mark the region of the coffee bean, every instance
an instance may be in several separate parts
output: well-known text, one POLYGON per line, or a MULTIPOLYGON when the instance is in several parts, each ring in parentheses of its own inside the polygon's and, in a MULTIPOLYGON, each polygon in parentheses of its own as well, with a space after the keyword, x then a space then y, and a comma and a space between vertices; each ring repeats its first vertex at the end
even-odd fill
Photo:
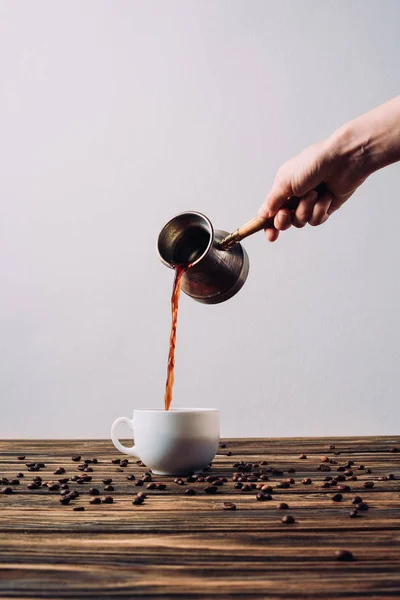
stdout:
POLYGON ((175 483, 179 485, 185 485, 185 483, 183 479, 181 478, 176 478, 174 479, 174 483, 175 483))
POLYGON ((85 509, 85 507, 83 506, 75 506, 77 507, 73 507, 73 511, 84 511, 85 509))
POLYGON ((24 474, 22 473, 18 473, 16 476, 16 477, 21 478, 25 477, 24 476, 24 474))
POLYGON ((79 466, 78 464, 77 470, 82 471, 83 471, 87 468, 86 467, 84 464, 80 464, 79 466))
MULTIPOLYGON (((197 493, 195 489, 191 488, 187 488, 184 493, 186 494, 184 495, 195 495, 197 493)), ((208 492, 206 493, 210 493, 212 492, 208 492)), ((205 490, 203 491, 206 491, 206 487, 205 490)))
POLYGON ((331 487, 331 483, 329 482, 325 482, 321 484, 320 488, 326 489, 331 487))
POLYGON ((266 499, 266 495, 262 492, 261 492, 256 495, 256 499, 259 501, 265 501, 266 499))
POLYGON ((333 479, 337 482, 341 482, 346 480, 345 476, 343 475, 338 475, 333 479))
POLYGON ((17 459, 20 460, 25 460, 25 455, 23 456, 18 456, 17 459))
POLYGON ((302 459, 307 459, 307 455, 303 454, 302 454, 297 458, 302 459))
POLYGON ((114 487, 111 485, 107 485, 104 487, 104 491, 110 492, 114 491, 114 487))
POLYGON ((98 463, 98 459, 97 458, 93 458, 92 461, 93 464, 97 464, 98 463))
POLYGON ((47 486, 49 491, 57 491, 61 488, 60 487, 58 483, 52 483, 52 484, 47 486))
POLYGON ((325 478, 324 476, 324 481, 331 481, 333 479, 332 476, 326 476, 325 478))
POLYGON ((71 499, 69 495, 66 495, 60 498, 60 503, 64 505, 70 504, 69 503, 71 499))
POLYGON ((130 481, 136 480, 135 479, 135 475, 131 474, 127 476, 126 479, 130 481))
POLYGON ((95 497, 91 498, 89 502, 91 503, 89 504, 101 504, 101 499, 98 497, 95 497))
MULTIPOLYGON (((99 491, 97 488, 92 488, 94 487, 90 488, 89 489, 89 494, 93 496, 98 495, 99 495, 100 492, 99 491)), ((112 491, 111 489, 110 491, 112 491)))
POLYGON ((349 513, 350 518, 356 518, 358 515, 358 511, 359 510, 355 509, 349 513))
POLYGON ((354 557, 351 551, 347 550, 339 550, 335 552, 335 554, 336 560, 343 561, 350 561, 354 560, 354 557))
POLYGON ((354 504, 359 504, 363 501, 361 496, 357 496, 353 497, 351 501, 353 505, 354 504))
POLYGON ((365 481, 363 485, 364 488, 368 488, 369 489, 374 487, 374 482, 372 481, 365 481))
POLYGON ((340 472, 344 472, 346 470, 344 466, 339 466, 338 468, 337 466, 337 471, 340 472))
POLYGON ((224 502, 222 505, 222 509, 226 511, 236 510, 236 504, 235 504, 231 502, 224 502))
POLYGON ((74 482, 78 480, 79 478, 79 477, 75 475, 71 477, 71 481, 75 481, 74 482))
POLYGON ((29 489, 38 489, 40 487, 37 483, 33 482, 32 482, 27 485, 28 490, 29 489))
POLYGON ((219 447, 222 448, 226 448, 226 444, 224 443, 219 443, 219 447))
POLYGON ((287 482, 283 481, 276 484, 276 488, 285 489, 289 488, 290 486, 291 485, 287 482))
POLYGON ((146 489, 150 490, 155 489, 157 488, 157 484, 154 482, 150 482, 146 487, 146 489))
POLYGON ((295 522, 295 518, 291 515, 285 515, 282 519, 282 523, 287 524, 294 524, 295 522))
POLYGON ((123 467, 124 468, 128 466, 128 462, 130 462, 126 459, 122 460, 120 463, 120 467, 123 467))
POLYGON ((399 449, 396 447, 391 447, 390 449, 389 447, 389 452, 396 453, 394 452, 399 452, 399 449))
POLYGON ((145 466, 145 465, 141 460, 137 460, 136 463, 137 465, 141 466, 145 466))
POLYGON ((302 484, 306 485, 310 485, 312 482, 311 478, 307 478, 309 477, 302 479, 302 484))
POLYGON ((346 477, 351 476, 353 475, 353 471, 351 470, 346 470, 344 473, 344 474, 346 477))
POLYGON ((286 471, 289 473, 294 473, 297 471, 293 468, 290 468, 286 471))
POLYGON ((102 482, 106 485, 108 485, 112 483, 112 478, 105 478, 107 479, 103 479, 102 482))
POLYGON ((87 474, 83 475, 82 475, 80 479, 84 480, 84 482, 88 482, 92 481, 92 476, 86 475, 87 474))
POLYGON ((371 474, 372 472, 373 471, 369 468, 365 469, 365 471, 366 474, 371 474))
POLYGON ((251 491, 252 489, 251 484, 245 483, 242 487, 242 491, 246 492, 247 491, 251 491))
POLYGON ((121 460, 122 459, 116 458, 118 459, 112 459, 111 462, 113 464, 120 464, 121 460))
POLYGON ((90 459, 85 459, 83 462, 87 465, 91 463, 93 461, 90 459))
MULTIPOLYGON (((391 473, 389 474, 388 475, 388 479, 391 480, 395 480, 396 478, 395 474, 391 473)), ((18 478, 18 475, 17 476, 18 478)))
POLYGON ((0 490, 0 494, 8 495, 13 493, 13 489, 10 487, 5 487, 0 490))
POLYGON ((102 497, 101 500, 102 503, 109 504, 113 503, 113 497, 109 496, 102 497))
POLYGON ((231 456, 232 454, 231 450, 230 452, 229 450, 226 454, 226 456, 231 456))
POLYGON ((63 479, 58 479, 58 483, 59 483, 61 484, 59 485, 64 484, 68 483, 69 479, 70 478, 61 478, 63 479))
POLYGON ((0 484, 3 485, 8 485, 9 483, 9 479, 6 477, 2 477, 4 478, 0 478, 0 484))
POLYGON ((10 485, 19 485, 20 483, 19 479, 14 479, 10 481, 10 485))
POLYGON ((285 510, 289 509, 289 505, 287 503, 283 502, 282 502, 278 504, 277 507, 278 510, 285 510))
POLYGON ((317 468, 318 471, 327 472, 331 471, 331 467, 327 464, 320 464, 317 468))
POLYGON ((341 493, 337 493, 332 496, 332 500, 335 502, 339 502, 342 501, 343 497, 341 493))
POLYGON ((228 482, 228 479, 225 477, 221 477, 219 478, 221 482, 226 483, 228 482))
POLYGON ((346 485, 341 485, 337 486, 337 488, 340 492, 345 493, 347 493, 351 491, 351 490, 350 486, 346 485))
POLYGON ((204 488, 204 492, 208 494, 216 494, 218 490, 219 489, 215 486, 208 486, 204 488))
POLYGON ((86 472, 93 472, 93 468, 91 467, 87 467, 83 470, 86 472))
POLYGON ((239 482, 238 482, 234 484, 234 488, 239 489, 241 489, 243 487, 243 483, 239 482))
POLYGON ((142 497, 137 496, 137 497, 133 499, 132 504, 135 505, 139 505, 143 504, 143 503, 145 499, 146 498, 142 497))
POLYGON ((60 488, 63 490, 68 490, 69 488, 68 484, 66 483, 62 484, 60 484, 60 488))
POLYGON ((26 467, 29 468, 35 468, 35 463, 29 462, 30 463, 26 463, 26 467))
POLYGON ((379 482, 380 481, 387 481, 388 479, 388 477, 386 476, 381 476, 377 478, 379 482))
POLYGON ((324 456, 320 458, 321 462, 329 462, 329 458, 326 456, 324 456))
POLYGON ((359 503, 357 508, 362 511, 368 511, 369 509, 369 507, 367 503, 366 502, 362 502, 360 503, 359 503))
POLYGON ((147 496, 147 494, 145 492, 141 491, 139 492, 137 492, 136 496, 139 497, 141 497, 145 499, 147 496))
POLYGON ((192 476, 187 477, 186 482, 189 483, 193 483, 197 481, 197 477, 192 475, 192 476))
POLYGON ((335 445, 332 444, 328 447, 332 450, 335 449, 335 445))
POLYGON ((79 455, 75 455, 77 456, 73 456, 71 460, 75 462, 79 462, 81 460, 81 456, 79 455))
POLYGON ((157 483, 159 484, 156 484, 158 490, 165 490, 167 488, 166 484, 162 483, 157 483))
POLYGON ((272 486, 268 485, 264 485, 261 487, 261 491, 267 494, 271 494, 273 493, 273 489, 272 486))
POLYGON ((135 481, 135 486, 143 486, 144 484, 143 480, 142 479, 138 479, 140 480, 135 481))
POLYGON ((357 479, 357 476, 353 475, 354 476, 347 477, 346 480, 349 481, 357 481, 358 477, 357 479))
MULTIPOLYGON (((291 485, 294 485, 295 484, 295 480, 293 478, 289 478, 291 479, 284 480, 291 485)), ((311 480, 310 481, 311 483, 311 480)))
POLYGON ((65 469, 63 467, 59 467, 59 469, 58 467, 54 473, 55 474, 61 474, 65 473, 65 469))
POLYGON ((269 477, 265 474, 263 474, 260 476, 260 480, 263 481, 269 481, 269 477))

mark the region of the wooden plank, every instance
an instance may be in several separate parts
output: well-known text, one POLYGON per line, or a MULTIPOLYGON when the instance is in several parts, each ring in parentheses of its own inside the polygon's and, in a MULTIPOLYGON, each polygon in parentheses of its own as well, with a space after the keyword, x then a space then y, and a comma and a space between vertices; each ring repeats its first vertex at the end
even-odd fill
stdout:
POLYGON ((107 440, 0 440, 0 477, 14 478, 19 471, 25 474, 12 495, 0 495, 0 598, 112 598, 116 597, 175 598, 371 598, 400 597, 400 453, 391 450, 400 447, 400 437, 382 437, 356 438, 248 440, 226 440, 206 475, 226 476, 229 480, 213 495, 204 494, 205 483, 191 483, 181 487, 166 477, 152 477, 168 485, 165 491, 149 491, 125 479, 129 473, 139 478, 148 470, 130 457, 128 466, 122 470, 110 460, 121 457, 107 440), (79 474, 71 456, 99 459, 93 467, 91 484, 80 485, 69 482, 70 488, 79 490, 81 496, 70 505, 61 506, 59 493, 44 489, 28 490, 27 486, 37 474, 47 481, 79 474), (270 467, 284 471, 282 475, 268 474, 273 491, 271 501, 260 502, 255 499, 256 490, 245 492, 235 489, 232 481, 233 463, 243 461, 257 463, 263 460, 269 464, 258 467, 266 473, 270 467), (347 460, 352 460, 357 481, 344 481, 351 489, 338 504, 331 500, 334 491, 320 488, 324 477, 342 474, 337 468, 344 466, 347 460), (109 505, 90 505, 88 487, 96 487, 104 494, 104 477, 112 477, 114 503, 109 505), (350 519, 351 497, 360 494, 371 508, 354 519, 350 519), (335 559, 335 550, 350 549, 357 559, 343 564, 335 559), (132 499, 139 490, 149 494, 143 506, 132 506, 132 499), (324 455, 335 461, 330 472, 318 471, 324 455), (39 473, 27 471, 26 462, 43 462, 47 465, 39 473), (291 476, 296 482, 288 489, 277 488, 277 483, 291 476), (295 515, 295 525, 284 525, 281 520, 285 512, 295 515), (222 502, 235 502, 237 511, 222 511, 222 502), (283 500, 289 504, 289 511, 279 511, 275 506, 283 500), (194 497, 183 495, 188 486, 198 491, 194 497), (375 482, 372 489, 363 488, 366 480, 375 482), (371 474, 356 468, 361 464, 371 469, 371 474), (310 486, 300 483, 305 476, 312 479, 310 486), (84 512, 74 512, 72 506, 85 506, 84 512), (57 466, 66 470, 65 474, 54 475, 57 466), (288 475, 287 468, 296 468, 296 473, 288 475), (393 473, 395 479, 379 479, 393 473), (25 461, 18 460, 18 455, 25 455, 25 461), (304 452, 308 459, 298 459, 304 452))

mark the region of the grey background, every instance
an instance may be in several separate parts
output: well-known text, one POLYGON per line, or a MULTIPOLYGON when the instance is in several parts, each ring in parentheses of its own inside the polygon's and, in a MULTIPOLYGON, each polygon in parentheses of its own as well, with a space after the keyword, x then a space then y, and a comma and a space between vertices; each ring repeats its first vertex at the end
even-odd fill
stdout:
MULTIPOLYGON (((176 213, 190 208, 204 212, 218 228, 233 230, 256 214, 281 163, 306 146, 331 134, 342 123, 400 93, 399 1, 265 1, 247 0, 189 1, 0 1, 0 290, 0 365, 1 437, 107 437, 114 417, 131 414, 132 407, 162 407, 170 322, 169 303, 173 274, 157 261, 155 246, 159 228, 176 213)), ((372 176, 347 205, 322 227, 288 231, 275 245, 268 245, 261 233, 245 242, 252 268, 246 285, 233 300, 218 306, 204 306, 182 296, 178 333, 175 406, 219 407, 222 412, 222 435, 240 436, 388 434, 399 433, 399 198, 399 164, 372 176)))

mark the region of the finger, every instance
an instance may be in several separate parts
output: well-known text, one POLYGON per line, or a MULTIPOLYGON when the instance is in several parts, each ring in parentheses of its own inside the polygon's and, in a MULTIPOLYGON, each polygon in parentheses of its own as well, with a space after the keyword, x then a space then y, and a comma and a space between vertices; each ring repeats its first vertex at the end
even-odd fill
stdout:
POLYGON ((279 231, 273 228, 269 228, 265 230, 266 236, 269 242, 273 242, 277 240, 279 236, 279 231))
POLYGON ((289 210, 287 209, 280 209, 276 215, 275 216, 274 221, 274 225, 277 230, 283 231, 288 229, 291 225, 291 214, 289 210))
POLYGON ((314 206, 312 214, 309 220, 309 224, 312 226, 316 226, 320 225, 327 220, 328 216, 329 216, 328 211, 332 201, 332 198, 330 194, 325 194, 320 198, 318 199, 314 206))
POLYGON ((292 217, 292 223, 295 227, 300 228, 304 227, 308 222, 311 217, 316 200, 317 202, 318 195, 316 191, 312 190, 305 195, 300 201, 296 210, 292 217))
POLYGON ((287 202, 288 198, 293 195, 290 184, 287 181, 287 183, 275 181, 271 190, 267 196, 264 202, 260 208, 258 213, 261 217, 265 218, 269 218, 274 217, 278 210, 287 202))

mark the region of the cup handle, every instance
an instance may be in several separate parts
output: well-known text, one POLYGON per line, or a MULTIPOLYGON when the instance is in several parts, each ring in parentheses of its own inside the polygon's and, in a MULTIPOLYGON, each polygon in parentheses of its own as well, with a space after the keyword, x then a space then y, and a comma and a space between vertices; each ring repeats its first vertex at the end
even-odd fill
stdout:
POLYGON ((128 425, 130 429, 133 429, 133 420, 126 417, 118 417, 113 423, 111 429, 111 438, 114 445, 120 452, 135 456, 137 456, 136 453, 135 445, 128 447, 121 444, 118 438, 117 431, 118 426, 122 423, 124 423, 128 425))

